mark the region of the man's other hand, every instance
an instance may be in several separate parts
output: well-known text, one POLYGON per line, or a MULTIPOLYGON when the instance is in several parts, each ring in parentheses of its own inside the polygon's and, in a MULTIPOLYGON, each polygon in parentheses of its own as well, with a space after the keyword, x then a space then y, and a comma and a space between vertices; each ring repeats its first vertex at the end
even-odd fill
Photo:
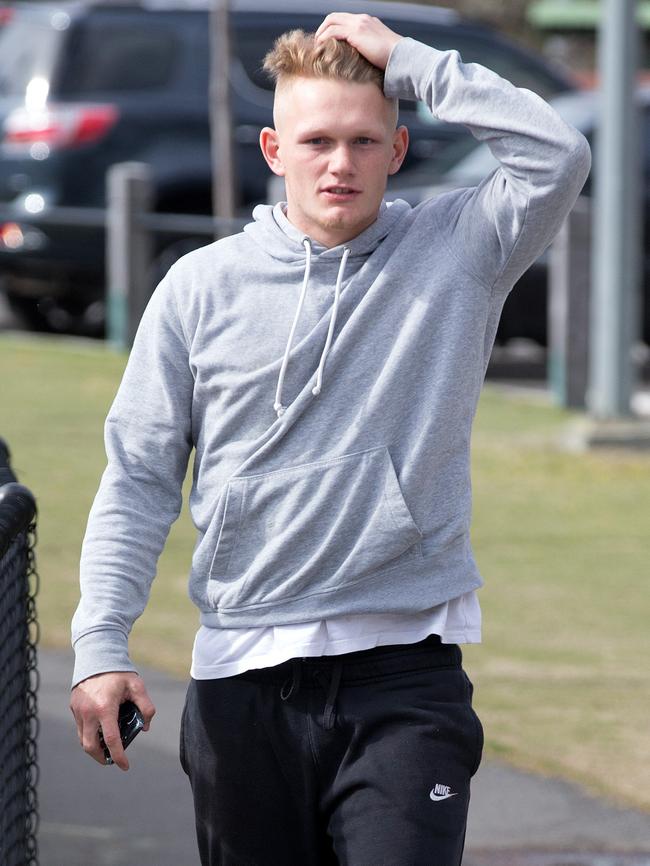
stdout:
POLYGON ((338 13, 330 13, 323 21, 316 32, 315 38, 317 43, 329 38, 345 40, 362 54, 369 62, 383 70, 386 68, 390 54, 395 44, 403 38, 391 30, 377 18, 366 14, 338 13))
POLYGON ((148 731, 156 710, 148 695, 141 677, 133 672, 109 672, 90 677, 77 684, 73 689, 71 694, 70 707, 76 722, 79 740, 84 750, 100 764, 105 765, 105 755, 99 739, 99 727, 115 764, 125 771, 129 769, 129 764, 119 735, 118 724, 119 705, 128 699, 135 703, 141 711, 144 721, 144 731, 148 731))

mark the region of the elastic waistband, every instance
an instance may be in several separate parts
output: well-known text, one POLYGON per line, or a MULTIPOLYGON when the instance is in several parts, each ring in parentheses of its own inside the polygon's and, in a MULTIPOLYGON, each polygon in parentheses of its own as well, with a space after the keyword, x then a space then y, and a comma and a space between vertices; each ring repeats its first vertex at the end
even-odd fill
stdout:
POLYGON ((439 635, 430 635, 416 643, 383 645, 368 649, 339 654, 308 657, 295 657, 273 666, 262 668, 250 669, 236 676, 243 679, 259 681, 284 682, 295 671, 297 663, 301 666, 305 675, 302 680, 307 684, 319 682, 321 673, 330 671, 335 666, 341 669, 341 682, 349 683, 392 673, 407 672, 411 670, 442 668, 459 668, 462 663, 462 654, 459 646, 455 644, 442 644, 439 635))

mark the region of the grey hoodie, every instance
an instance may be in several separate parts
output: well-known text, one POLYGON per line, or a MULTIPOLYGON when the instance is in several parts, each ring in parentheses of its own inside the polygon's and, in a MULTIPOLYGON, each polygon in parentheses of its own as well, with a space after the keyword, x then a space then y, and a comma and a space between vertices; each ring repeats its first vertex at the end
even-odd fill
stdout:
POLYGON ((403 201, 383 202, 375 223, 346 244, 327 249, 290 224, 279 206, 258 206, 244 231, 185 255, 166 273, 147 306, 104 430, 108 462, 91 510, 81 553, 81 599, 71 624, 76 660, 73 683, 106 670, 135 670, 127 649, 129 630, 146 605, 159 554, 181 507, 181 487, 192 448, 196 448, 189 505, 197 533, 188 590, 204 624, 215 627, 248 627, 299 622, 343 614, 420 611, 482 585, 470 544, 470 438, 472 423, 503 303, 514 282, 550 243, 581 190, 591 164, 587 141, 534 93, 516 87, 481 65, 463 63, 457 51, 439 51, 407 37, 394 46, 385 75, 385 95, 423 100, 440 121, 465 124, 476 138, 487 141, 501 165, 477 187, 442 194, 413 208, 403 201))

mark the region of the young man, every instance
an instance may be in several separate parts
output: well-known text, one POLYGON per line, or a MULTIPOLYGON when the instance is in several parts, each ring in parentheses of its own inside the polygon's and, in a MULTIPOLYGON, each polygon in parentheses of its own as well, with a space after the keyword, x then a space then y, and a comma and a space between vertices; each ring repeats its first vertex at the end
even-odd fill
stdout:
POLYGON ((481 760, 482 734, 457 644, 480 641, 480 613, 475 592, 482 583, 470 547, 469 439, 475 410, 503 303, 514 282, 551 242, 584 183, 591 162, 587 143, 540 98, 476 64, 394 33, 373 17, 340 13, 327 16, 314 37, 295 31, 280 38, 264 64, 276 81, 274 128, 261 131, 260 145, 271 170, 285 178, 287 203, 257 207, 243 232, 186 255, 170 269, 148 304, 106 426, 107 467, 89 517, 81 561, 82 597, 72 625, 76 659, 71 704, 84 750, 102 763, 97 734, 99 724, 118 767, 129 768, 114 727, 119 703, 129 697, 140 706, 148 726, 155 711, 127 652, 128 633, 145 606, 160 551, 181 506, 181 487, 192 447, 196 450, 190 507, 197 531, 189 593, 201 613, 181 731, 181 763, 192 784, 201 863, 258 866, 432 866, 451 866, 461 861, 472 776, 481 760), (396 128, 397 97, 423 100, 440 121, 465 124, 478 139, 487 140, 501 165, 477 187, 450 192, 416 206, 383 200, 387 176, 399 170, 409 142, 406 128, 396 128))

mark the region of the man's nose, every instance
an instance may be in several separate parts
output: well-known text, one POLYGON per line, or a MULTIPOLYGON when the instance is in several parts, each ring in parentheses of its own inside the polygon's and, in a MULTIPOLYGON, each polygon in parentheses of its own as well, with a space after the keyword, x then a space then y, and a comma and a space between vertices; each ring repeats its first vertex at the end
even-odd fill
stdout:
POLYGON ((353 171, 354 166, 351 149, 348 145, 342 145, 333 149, 330 158, 330 171, 333 173, 349 173, 353 171))

